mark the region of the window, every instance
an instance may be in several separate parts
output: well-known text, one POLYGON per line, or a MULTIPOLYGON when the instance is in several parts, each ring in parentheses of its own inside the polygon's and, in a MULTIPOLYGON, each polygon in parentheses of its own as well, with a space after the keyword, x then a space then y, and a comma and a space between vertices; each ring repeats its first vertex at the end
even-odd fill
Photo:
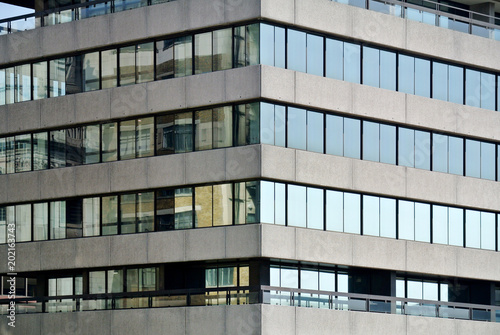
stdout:
POLYGON ((287 122, 288 126, 288 130, 287 147, 292 148, 306 150, 307 133, 306 128, 306 111, 303 109, 288 107, 288 117, 287 122))
POLYGON ((117 62, 117 55, 118 53, 116 49, 112 49, 110 50, 106 50, 101 52, 102 71, 101 72, 102 89, 111 88, 117 86, 118 79, 117 77, 118 73, 117 62))
POLYGON ((307 53, 307 73, 314 74, 314 75, 323 76, 323 62, 324 64, 323 57, 324 59, 323 42, 324 38, 316 35, 307 34, 307 49, 306 47, 307 53))
POLYGON ((232 28, 227 28, 225 29, 217 30, 213 32, 213 66, 212 64, 213 71, 224 70, 232 68, 232 28))
MULTIPOLYGON (((44 99, 48 97, 48 66, 47 62, 39 62, 33 64, 33 99, 36 100, 40 99, 44 99)), ((0 105, 2 105, 1 100, 1 92, 0 95, 0 105)), ((0 87, 2 87, 1 78, 0 80, 0 87)), ((0 78, 2 74, 0 70, 0 78)))
POLYGON ((195 74, 200 74, 212 71, 212 35, 211 31, 206 33, 198 34, 194 35, 194 48, 195 52, 194 56, 195 66, 195 74))
POLYGON ((83 54, 83 61, 82 66, 84 85, 84 91, 91 91, 100 89, 100 71, 99 56, 99 52, 95 52, 91 53, 83 54))
POLYGON ((169 39, 156 42, 156 79, 159 80, 166 79, 174 77, 174 39, 169 39))
POLYGON ((33 241, 45 240, 49 239, 48 238, 48 225, 49 221, 48 214, 48 203, 37 203, 33 205, 33 241))

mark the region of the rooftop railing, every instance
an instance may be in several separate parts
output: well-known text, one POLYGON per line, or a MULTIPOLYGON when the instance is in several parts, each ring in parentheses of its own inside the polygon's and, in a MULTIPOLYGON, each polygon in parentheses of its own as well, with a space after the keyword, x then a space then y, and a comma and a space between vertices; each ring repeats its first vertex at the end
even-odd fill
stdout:
POLYGON ((45 26, 50 26, 103 15, 157 4, 175 1, 175 0, 98 0, 85 3, 72 5, 48 10, 4 19, 0 20, 0 35, 9 34, 34 29, 45 26))
POLYGON ((367 9, 414 21, 462 32, 491 39, 500 40, 500 18, 477 12, 433 1, 429 0, 422 0, 422 5, 418 5, 395 0, 330 0, 336 2, 367 9))

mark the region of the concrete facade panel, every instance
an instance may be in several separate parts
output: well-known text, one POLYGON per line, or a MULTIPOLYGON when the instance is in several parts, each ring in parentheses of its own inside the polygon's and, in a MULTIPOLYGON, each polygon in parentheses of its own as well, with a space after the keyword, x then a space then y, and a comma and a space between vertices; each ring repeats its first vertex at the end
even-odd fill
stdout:
POLYGON ((108 33, 109 35, 108 39, 111 44, 119 43, 123 41, 131 41, 140 39, 147 35, 148 30, 147 28, 148 24, 147 11, 147 7, 128 10, 121 12, 108 15, 109 19, 109 29, 108 33))
POLYGON ((140 85, 135 85, 113 88, 110 95, 111 107, 111 118, 118 118, 136 115, 145 114, 148 112, 147 96, 148 92, 146 88, 146 84, 142 84, 140 85))
POLYGON ((38 199, 40 196, 39 184, 40 180, 40 175, 36 173, 28 172, 23 173, 13 174, 6 175, 7 178, 5 178, 7 182, 5 185, 0 186, 0 190, 2 190, 6 195, 9 202, 24 202, 38 199), (22 184, 22 187, 18 186, 22 184))
POLYGON ((282 226, 263 224, 261 229, 262 233, 261 238, 261 253, 262 257, 278 258, 285 259, 297 259, 296 246, 296 229, 292 228, 286 228, 282 226))
MULTIPOLYGON (((296 178, 297 182, 301 182, 329 187, 346 188, 353 188, 353 165, 354 161, 350 159, 331 155, 326 155, 310 152, 300 150, 296 150, 296 178)), ((269 164, 265 160, 264 164, 269 164)))
POLYGON ((350 312, 352 320, 351 327, 351 334, 358 335, 368 334, 372 335, 401 334, 405 334, 407 330, 407 318, 399 315, 390 314, 364 313, 350 312))
POLYGON ((433 273, 442 273, 449 276, 457 276, 457 256, 459 249, 458 247, 454 247, 436 244, 433 244, 431 249, 429 243, 410 241, 406 242, 406 243, 406 258, 407 268, 419 273, 424 273, 428 274, 433 273), (438 257, 435 255, 441 255, 438 257))
POLYGON ((368 267, 383 268, 403 271, 407 268, 406 255, 406 242, 394 239, 366 236, 353 235, 352 239, 353 253, 353 265, 357 266, 368 267))
POLYGON ((193 184, 205 182, 223 181, 225 178, 226 149, 220 149, 216 150, 202 151, 186 154, 186 182, 189 184, 193 184))
POLYGON ((253 145, 251 146, 246 146, 226 149, 225 170, 225 180, 232 180, 248 178, 255 178, 260 176, 261 166, 261 145, 253 145))
POLYGON ((75 333, 78 329, 78 320, 79 318, 78 313, 50 313, 48 314, 44 314, 40 319, 40 326, 41 334, 71 334, 75 333))
POLYGON ((76 100, 74 95, 65 96, 41 100, 41 109, 40 113, 41 121, 41 127, 49 128, 47 127, 55 127, 63 125, 67 125, 66 126, 74 124, 76 119, 75 114, 75 100, 76 100))
POLYGON ((226 319, 226 309, 221 306, 212 308, 200 307, 191 307, 186 310, 186 335, 196 335, 200 334, 215 335, 221 335, 226 333, 225 324, 224 320, 226 319))
POLYGON ((457 327, 458 321, 456 320, 443 319, 439 319, 428 317, 410 316, 406 317, 407 321, 407 330, 406 334, 411 335, 417 335, 440 334, 451 334, 455 335, 457 331, 457 327))
POLYGON ((110 258, 111 246, 111 237, 101 236, 103 237, 89 238, 83 238, 78 241, 78 243, 75 243, 76 249, 75 266, 79 268, 94 267, 104 267, 109 266, 112 262, 110 258))
POLYGON ((76 34, 74 37, 76 41, 76 45, 81 49, 85 49, 92 48, 96 45, 104 45, 109 43, 110 34, 106 33, 110 30, 110 17, 113 15, 104 15, 96 17, 89 18, 77 21, 74 23, 76 34))
POLYGON ((21 59, 31 59, 40 57, 40 52, 43 51, 42 47, 44 43, 42 39, 43 34, 40 29, 31 30, 0 37, 6 40, 6 47, 1 49, 5 57, 0 59, 0 65, 9 62, 17 62, 21 59))
POLYGON ((279 101, 294 103, 295 101, 295 77, 296 73, 294 71, 275 68, 270 66, 262 65, 261 68, 261 97, 279 101))
POLYGON ((457 320, 456 325, 457 335, 463 335, 475 333, 476 334, 495 335, 500 333, 500 324, 492 322, 469 322, 461 320, 457 320))
POLYGON ((111 190, 112 192, 147 188, 148 184, 148 159, 132 159, 112 163, 110 169, 111 190))
POLYGON ((137 265, 148 263, 148 234, 143 233, 141 234, 133 234, 114 236, 110 241, 110 252, 109 254, 111 266, 132 264, 137 265))
POLYGON ((470 108, 457 104, 436 99, 431 99, 408 94, 406 96, 406 122, 412 125, 450 132, 457 132, 457 116, 460 110, 470 108))
POLYGON ((261 67, 257 65, 255 66, 251 66, 238 69, 227 70, 223 71, 225 78, 225 101, 234 101, 246 99, 252 99, 260 97, 261 87, 261 67))
POLYGON ((44 242, 40 242, 40 251, 39 256, 35 256, 34 254, 31 254, 31 257, 36 257, 40 257, 40 269, 43 270, 70 269, 75 267, 75 262, 77 255, 77 250, 75 240, 67 239, 69 240, 52 241, 44 242))
POLYGON ((294 228, 296 236, 296 251, 297 259, 308 260, 314 262, 321 262, 339 265, 351 265, 353 262, 353 235, 348 234, 333 232, 322 231, 319 235, 317 230, 307 229, 298 229, 294 228))
POLYGON ((158 5, 147 7, 146 14, 148 22, 147 28, 148 36, 157 36, 186 30, 188 28, 188 24, 185 19, 186 15, 186 1, 174 1, 167 4, 169 5, 158 5))
POLYGON ((187 108, 196 107, 211 104, 221 103, 225 101, 225 78, 224 71, 216 71, 218 72, 209 73, 186 77, 186 98, 187 108))
POLYGON ((288 306, 282 306, 262 305, 262 335, 289 334, 296 334, 296 308, 288 306))
POLYGON ((105 120, 111 118, 111 89, 104 89, 99 91, 80 93, 75 95, 75 123, 83 123, 94 122, 100 120, 105 120))
POLYGON ((307 335, 316 335, 325 334, 325 335, 334 333, 339 334, 350 334, 350 330, 352 321, 352 313, 341 311, 335 311, 323 309, 309 308, 296 308, 296 334, 307 335))
POLYGON ((267 18, 282 22, 294 23, 295 17, 295 1, 279 0, 261 0, 261 16, 267 18))
MULTIPOLYGON (((39 256, 41 253, 41 243, 36 242, 34 243, 25 243, 21 244, 22 247, 20 248, 16 248, 16 264, 15 268, 17 272, 39 270, 41 269, 41 259, 39 256), (17 249, 19 249, 18 253, 17 249)), ((4 262, 2 265, 2 273, 12 272, 8 270, 8 262, 4 262)), ((6 259, 8 254, 6 250, 5 253, 1 253, 6 256, 4 258, 6 259)), ((17 243, 16 247, 20 245, 18 244, 17 243)), ((7 248, 5 246, 5 251, 7 248)))
POLYGON ((405 167, 367 161, 352 159, 353 173, 353 189, 368 192, 378 193, 382 192, 387 195, 392 195, 396 197, 405 197, 406 168, 405 167))
POLYGON ((31 130, 40 128, 41 118, 40 109, 41 103, 40 99, 35 101, 30 101, 19 103, 7 105, 8 117, 7 115, 8 124, 5 125, 9 132, 15 132, 31 130))
POLYGON ((164 186, 172 186, 181 185, 186 182, 185 169, 186 171, 186 155, 181 154, 179 155, 172 155, 153 157, 148 160, 147 170, 148 188, 154 188, 164 186))
MULTIPOLYGON (((41 48, 37 50, 37 55, 38 57, 42 56, 55 55, 61 54, 69 51, 80 50, 75 36, 77 35, 75 22, 66 24, 60 26, 58 25, 43 27, 40 31, 40 44, 41 48)), ((21 55, 25 49, 21 50, 19 50, 21 55)), ((103 20, 107 20, 107 18, 103 18, 103 20)), ((30 49, 27 45, 26 49, 30 49)), ((12 36, 18 35, 16 33, 12 36)))
POLYGON ((329 32, 338 35, 352 35, 353 31, 353 15, 350 15, 350 11, 352 7, 339 6, 335 3, 333 4, 319 0, 307 1, 309 0, 300 0, 295 2, 295 18, 294 23, 299 26, 312 27, 317 30, 329 32), (331 10, 333 6, 335 10, 331 10))
POLYGON ((224 23, 224 0, 217 1, 191 0, 186 0, 185 7, 186 5, 186 13, 185 17, 188 27, 198 27, 219 25, 224 23))
POLYGON ((500 116, 498 112, 488 110, 474 107, 458 105, 456 114, 457 122, 457 132, 468 136, 483 138, 489 140, 500 140, 500 116))
MULTIPOLYGON (((235 0, 224 0, 224 22, 232 21, 236 22, 238 21, 242 21, 249 18, 256 18, 260 16, 261 10, 261 1, 259 0, 233 1, 235 0)), ((213 6, 220 6, 214 3, 213 6)))
POLYGON ((186 335, 186 308, 179 307, 177 308, 166 308, 152 309, 148 310, 147 315, 147 335, 158 335, 167 333, 173 335, 186 335))
POLYGON ((186 107, 186 99, 185 92, 186 78, 174 78, 176 79, 163 80, 147 83, 147 109, 150 113, 171 110, 181 109, 186 107))
POLYGON ((9 319, 8 321, 7 316, 3 316, 6 318, 0 322, 0 333, 7 335, 24 335, 28 334, 33 335, 44 335, 41 332, 41 318, 44 316, 40 314, 27 314, 23 315, 18 313, 16 316, 15 328, 8 325, 9 319))
POLYGON ((262 327, 262 305, 240 305, 236 306, 226 306, 225 329, 226 329, 225 334, 231 334, 260 335, 262 327))
POLYGON ((457 204, 470 207, 477 207, 483 209, 498 211, 500 207, 500 185, 498 182, 475 178, 469 177, 462 178, 457 178, 457 204))
POLYGON ((401 123, 405 122, 405 94, 403 93, 367 86, 368 85, 351 84, 352 90, 352 113, 356 115, 365 116, 378 119, 401 123))
POLYGON ((149 311, 146 309, 136 309, 132 312, 125 310, 118 310, 114 311, 111 315, 111 334, 142 334, 147 333, 148 325, 148 315, 149 311))
POLYGON ((251 224, 249 225, 243 225, 232 227, 225 229, 225 245, 226 247, 225 254, 227 258, 234 258, 259 257, 261 249, 261 225, 255 224, 251 224))
POLYGON ((213 260, 225 258, 226 248, 225 244, 226 236, 226 230, 218 228, 200 228, 202 229, 187 230, 185 231, 186 259, 193 260, 213 260), (210 245, 210 249, 206 247, 210 245))
POLYGON ((48 199, 64 197, 68 197, 73 195, 78 194, 75 188, 75 169, 65 168, 60 168, 58 169, 46 170, 35 173, 39 174, 40 199, 48 199))
POLYGON ((8 123, 8 106, 4 105, 2 106, 0 106, 0 132, 1 134, 5 134, 9 132, 8 123))
POLYGON ((106 193, 110 192, 110 166, 107 164, 94 164, 96 165, 80 166, 74 168, 75 182, 75 188, 79 195, 92 195, 102 193, 106 193))
POLYGON ((281 148, 262 144, 261 149, 262 170, 261 175, 264 178, 268 178, 291 181, 296 181, 296 154, 294 149, 281 148))
POLYGON ((406 189, 407 197, 417 200, 423 200, 441 202, 452 204, 456 204, 457 195, 456 184, 459 177, 454 175, 436 172, 430 172, 425 170, 410 168, 406 169, 407 174, 406 189))
POLYGON ((498 252, 467 248, 462 248, 457 251, 457 276, 462 277, 468 277, 480 279, 497 281, 500 276, 500 267, 493 265, 495 264, 499 264, 500 260, 500 255, 498 252))
POLYGON ((185 242, 185 231, 169 231, 167 232, 158 232, 147 235, 148 240, 147 244, 148 260, 151 263, 181 262, 185 260, 186 247, 185 242))

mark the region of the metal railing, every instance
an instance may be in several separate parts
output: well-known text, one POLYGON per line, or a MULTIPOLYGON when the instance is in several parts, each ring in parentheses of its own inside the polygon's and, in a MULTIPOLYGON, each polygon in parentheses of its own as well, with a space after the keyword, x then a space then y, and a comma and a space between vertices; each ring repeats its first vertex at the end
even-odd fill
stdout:
POLYGON ((422 0, 422 5, 418 5, 396 0, 329 0, 335 2, 342 3, 379 12, 406 19, 449 29, 496 40, 500 40, 500 19, 493 16, 461 8, 428 0, 422 0))
POLYGON ((424 300, 372 295, 312 290, 265 286, 261 286, 262 298, 262 303, 274 305, 322 308, 326 309, 383 313, 432 317, 441 318, 471 320, 493 322, 500 322, 500 306, 496 306, 424 300))
POLYGON ((163 3, 175 1, 175 0, 98 0, 89 2, 62 7, 14 17, 4 19, 0 20, 0 35, 35 29, 40 27, 60 24, 97 16, 153 5, 163 3))

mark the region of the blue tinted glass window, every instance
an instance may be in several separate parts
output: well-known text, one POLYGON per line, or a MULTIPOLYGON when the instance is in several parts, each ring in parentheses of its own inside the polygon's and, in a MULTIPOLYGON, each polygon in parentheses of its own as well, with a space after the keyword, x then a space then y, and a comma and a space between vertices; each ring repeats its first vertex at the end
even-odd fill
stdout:
POLYGON ((274 122, 275 128, 275 145, 285 147, 286 131, 286 108, 285 106, 275 105, 275 118, 274 122))
POLYGON ((288 185, 288 226, 302 227, 306 227, 306 187, 294 185, 288 185))
POLYGON ((491 180, 495 180, 495 144, 489 143, 481 142, 481 178, 491 180))
POLYGON ((363 195, 363 234, 366 235, 379 236, 380 232, 380 214, 379 197, 363 195))
POLYGON ((466 176, 468 176, 480 178, 480 161, 481 163, 480 154, 480 142, 472 140, 466 140, 466 176))
POLYGON ((315 229, 323 229, 323 221, 324 223, 323 212, 324 205, 323 196, 323 190, 315 188, 307 187, 307 227, 315 229))
POLYGON ((495 250, 495 214, 487 212, 481 212, 481 248, 489 250, 495 250))
POLYGON ((344 205, 343 192, 327 190, 326 195, 326 230, 342 232, 343 230, 343 221, 344 205))
POLYGON ((323 76, 323 59, 324 55, 323 48, 323 38, 315 35, 307 34, 307 73, 314 74, 314 75, 323 76))
POLYGON ((286 185, 281 183, 275 183, 275 224, 284 225, 285 225, 285 220, 286 214, 285 216, 285 211, 286 205, 285 207, 286 191, 286 185))
POLYGON ((260 64, 274 66, 274 51, 275 53, 274 44, 275 35, 274 32, 275 27, 267 24, 261 24, 260 27, 260 64))
POLYGON ((380 236, 394 238, 396 238, 396 200, 392 199, 384 198, 380 198, 380 236))
POLYGON ((275 220, 275 213, 274 211, 275 201, 274 182, 262 181, 260 183, 260 192, 261 192, 260 196, 261 202, 260 211, 261 223, 269 223, 274 224, 275 220))
POLYGON ((380 136, 379 133, 379 124, 373 122, 363 121, 363 159, 373 161, 379 162, 379 146, 380 148, 379 141, 380 136))
POLYGON ((360 234, 360 218, 361 214, 360 207, 360 194, 344 193, 344 232, 360 234))
POLYGON ((448 67, 448 101, 456 103, 463 104, 464 96, 463 90, 464 84, 464 68, 450 65, 448 67))
POLYGON ((432 214, 433 218, 432 222, 433 232, 433 243, 448 244, 448 207, 442 206, 433 205, 433 210, 432 214))
POLYGON ((410 94, 414 94, 415 90, 414 86, 415 78, 415 74, 414 57, 399 54, 399 67, 398 71, 399 71, 398 75, 399 81, 398 79, 399 84, 398 91, 410 94))
POLYGON ((344 156, 354 158, 360 158, 360 120, 351 119, 346 117, 344 120, 344 156))
POLYGON ((341 156, 343 156, 343 118, 338 116, 330 115, 326 115, 326 153, 341 156))
POLYGON ((439 100, 448 101, 448 65, 437 62, 433 62, 433 74, 432 72, 433 88, 432 97, 439 100))
POLYGON ((399 165, 410 167, 415 167, 414 150, 414 130, 409 129, 405 128, 399 128, 399 146, 398 151, 399 165))
POLYGON ((460 175, 463 175, 464 157, 463 146, 464 140, 460 138, 449 136, 449 148, 448 155, 449 173, 460 175))
POLYGON ((415 203, 415 240, 423 242, 430 242, 431 227, 430 222, 431 221, 430 208, 431 208, 429 204, 419 203, 415 203))
POLYGON ((379 55, 379 51, 380 50, 368 47, 363 47, 363 84, 375 87, 379 87, 380 83, 379 79, 380 75, 380 68, 379 66, 380 62, 379 55))
POLYGON ((466 211, 466 247, 480 248, 481 244, 481 236, 480 232, 481 224, 481 216, 479 211, 467 210, 466 211))
POLYGON ((480 72, 468 69, 466 69, 466 105, 477 107, 480 107, 481 94, 480 77, 480 72))
POLYGON ((360 46, 358 45, 345 42, 344 45, 344 80, 349 82, 356 83, 360 83, 360 46))
POLYGON ((307 114, 307 150, 316 152, 323 153, 324 133, 323 117, 323 113, 308 111, 307 114))
POLYGON ((344 43, 341 41, 330 39, 326 39, 326 77, 341 80, 344 78, 343 63, 344 43))
POLYGON ((483 108, 491 110, 495 110, 495 76, 492 74, 482 72, 480 76, 481 84, 481 108, 483 108))
POLYGON ((415 94, 421 96, 426 97, 430 97, 430 61, 421 59, 419 58, 415 58, 415 94))
POLYGON ((421 131, 415 131, 415 167, 422 169, 430 170, 430 133, 421 131))
POLYGON ((396 164, 396 127, 387 125, 380 125, 380 162, 392 164, 396 164))
POLYGON ((274 56, 275 58, 274 63, 274 67, 285 68, 286 51, 285 28, 277 27, 275 27, 274 56))
POLYGON ((448 136, 444 135, 436 134, 432 134, 433 155, 432 170, 442 172, 448 172, 448 136))
POLYGON ((396 55, 394 52, 390 52, 381 50, 380 53, 380 87, 386 89, 392 90, 396 90, 396 68, 397 70, 396 61, 396 55))
POLYGON ((274 145, 275 141, 274 139, 275 135, 274 133, 275 123, 274 125, 275 118, 274 107, 275 105, 267 103, 261 102, 260 104, 261 118, 260 122, 261 122, 260 126, 261 136, 260 134, 262 144, 267 144, 274 145))
POLYGON ((406 201, 400 200, 398 203, 399 212, 398 215, 398 223, 399 239, 414 240, 414 234, 415 226, 414 217, 415 219, 414 210, 414 203, 410 201, 406 201))
POLYGON ((448 244, 458 246, 463 246, 463 237, 464 227, 463 220, 464 210, 459 208, 454 208, 450 207, 448 212, 449 214, 449 223, 448 227, 449 229, 448 233, 449 239, 448 244))
POLYGON ((292 29, 288 29, 288 69, 302 72, 306 72, 306 33, 297 31, 292 29))
POLYGON ((290 107, 288 109, 288 147, 298 149, 306 150, 306 110, 290 107))

